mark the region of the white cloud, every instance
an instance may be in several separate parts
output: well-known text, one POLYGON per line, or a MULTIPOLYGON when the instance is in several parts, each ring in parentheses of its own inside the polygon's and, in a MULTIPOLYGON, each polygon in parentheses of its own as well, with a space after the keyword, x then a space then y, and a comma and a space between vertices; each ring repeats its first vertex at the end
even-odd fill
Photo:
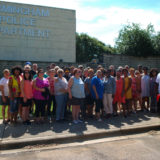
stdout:
POLYGON ((115 39, 116 38, 118 37, 118 33, 122 26, 128 23, 129 22, 139 23, 144 28, 150 23, 152 23, 157 31, 160 27, 160 18, 159 13, 150 10, 136 9, 130 9, 124 8, 112 7, 110 8, 103 9, 97 8, 86 8, 80 9, 81 11, 77 14, 81 14, 77 16, 77 31, 80 32, 84 32, 96 37, 100 40, 108 44, 114 45, 115 39), (89 17, 85 16, 89 14, 89 17))
POLYGON ((118 37, 118 33, 124 24, 126 24, 129 22, 139 23, 143 26, 141 27, 145 27, 150 23, 152 23, 157 31, 159 30, 160 26, 160 18, 159 13, 156 12, 151 10, 135 9, 122 8, 118 7, 102 8, 85 6, 85 2, 89 2, 98 1, 96 0, 33 0, 26 0, 28 1, 20 0, 9 0, 7 1, 14 2, 27 3, 32 4, 48 6, 57 7, 61 8, 74 9, 76 10, 77 24, 77 32, 82 33, 80 32, 86 33, 97 38, 107 44, 109 44, 114 45, 115 39, 116 38, 118 37))

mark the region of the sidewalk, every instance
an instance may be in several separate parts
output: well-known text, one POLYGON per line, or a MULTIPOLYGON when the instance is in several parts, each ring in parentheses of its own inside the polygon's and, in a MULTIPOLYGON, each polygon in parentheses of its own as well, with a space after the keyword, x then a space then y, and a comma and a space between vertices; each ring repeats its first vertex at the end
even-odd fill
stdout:
POLYGON ((2 124, 2 121, 0 121, 0 150, 3 149, 9 149, 19 147, 20 149, 20 145, 24 146, 27 145, 49 143, 54 142, 54 143, 59 141, 57 140, 64 140, 72 138, 72 139, 75 138, 87 136, 97 136, 102 135, 102 134, 106 136, 112 135, 115 133, 120 134, 140 131, 142 132, 143 130, 160 129, 160 117, 156 114, 148 113, 144 113, 138 112, 140 113, 134 114, 126 118, 125 118, 121 116, 115 117, 109 119, 105 119, 104 118, 102 122, 97 122, 96 120, 90 119, 80 124, 74 124, 70 121, 62 122, 63 123, 57 122, 45 123, 41 125, 33 124, 29 126, 25 126, 22 124, 18 124, 15 126, 6 125, 2 124))

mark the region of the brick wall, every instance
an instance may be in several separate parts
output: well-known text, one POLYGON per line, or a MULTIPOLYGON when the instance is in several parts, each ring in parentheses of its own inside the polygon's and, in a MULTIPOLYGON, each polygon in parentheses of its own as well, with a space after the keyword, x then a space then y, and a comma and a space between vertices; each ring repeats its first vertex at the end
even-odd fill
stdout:
POLYGON ((158 68, 160 71, 160 57, 156 56, 148 57, 147 58, 141 57, 125 56, 123 55, 109 55, 105 54, 104 57, 104 62, 106 65, 107 66, 112 65, 117 66, 115 67, 129 65, 131 67, 135 67, 136 69, 137 65, 141 64, 143 66, 147 66, 149 68, 158 68))

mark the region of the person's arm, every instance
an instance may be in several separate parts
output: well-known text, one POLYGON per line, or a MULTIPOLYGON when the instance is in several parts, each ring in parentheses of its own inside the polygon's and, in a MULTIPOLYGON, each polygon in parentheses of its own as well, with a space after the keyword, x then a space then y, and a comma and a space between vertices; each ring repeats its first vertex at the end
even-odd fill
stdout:
POLYGON ((99 98, 95 85, 92 86, 94 92, 96 96, 96 99, 100 99, 99 98))
POLYGON ((113 97, 114 97, 116 90, 116 83, 115 78, 112 79, 112 83, 113 93, 112 92, 113 97))
POLYGON ((2 100, 5 104, 6 100, 4 93, 4 85, 0 84, 0 89, 2 96, 2 100))
POLYGON ((128 87, 126 90, 126 91, 130 90, 128 89, 131 88, 132 83, 132 80, 133 79, 129 78, 129 82, 128 87))
POLYGON ((43 92, 45 92, 45 89, 43 88, 38 88, 36 85, 36 78, 33 82, 33 88, 38 91, 43 92))
POLYGON ((13 82, 12 78, 9 78, 9 84, 8 82, 9 92, 9 96, 12 101, 14 98, 14 96, 12 90, 12 86, 13 82))
POLYGON ((87 79, 85 79, 84 83, 84 87, 86 91, 90 94, 90 91, 88 85, 87 79))
POLYGON ((72 88, 73 82, 73 78, 71 77, 68 83, 68 87, 69 99, 72 99, 71 86, 72 88))
POLYGON ((20 83, 21 95, 22 93, 23 101, 26 102, 27 100, 27 99, 24 92, 24 79, 22 79, 20 83))
POLYGON ((121 97, 123 97, 125 92, 125 83, 123 77, 122 79, 123 87, 121 95, 121 97))
POLYGON ((91 85, 96 97, 96 99, 99 99, 98 93, 97 92, 95 84, 96 86, 96 79, 92 79, 91 84, 91 85))

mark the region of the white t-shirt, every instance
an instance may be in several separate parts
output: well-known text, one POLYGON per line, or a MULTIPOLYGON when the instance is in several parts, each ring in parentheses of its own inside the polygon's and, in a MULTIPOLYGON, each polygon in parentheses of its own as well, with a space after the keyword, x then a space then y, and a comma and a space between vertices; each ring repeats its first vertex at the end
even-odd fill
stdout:
POLYGON ((157 76, 156 80, 156 84, 157 82, 159 86, 158 89, 159 95, 160 93, 160 72, 157 76))
MULTIPOLYGON (((0 85, 3 85, 4 87, 4 95, 7 96, 9 95, 9 90, 8 85, 9 79, 6 79, 4 76, 0 81, 0 85)), ((0 90, 0 95, 2 95, 1 91, 0 90)))

